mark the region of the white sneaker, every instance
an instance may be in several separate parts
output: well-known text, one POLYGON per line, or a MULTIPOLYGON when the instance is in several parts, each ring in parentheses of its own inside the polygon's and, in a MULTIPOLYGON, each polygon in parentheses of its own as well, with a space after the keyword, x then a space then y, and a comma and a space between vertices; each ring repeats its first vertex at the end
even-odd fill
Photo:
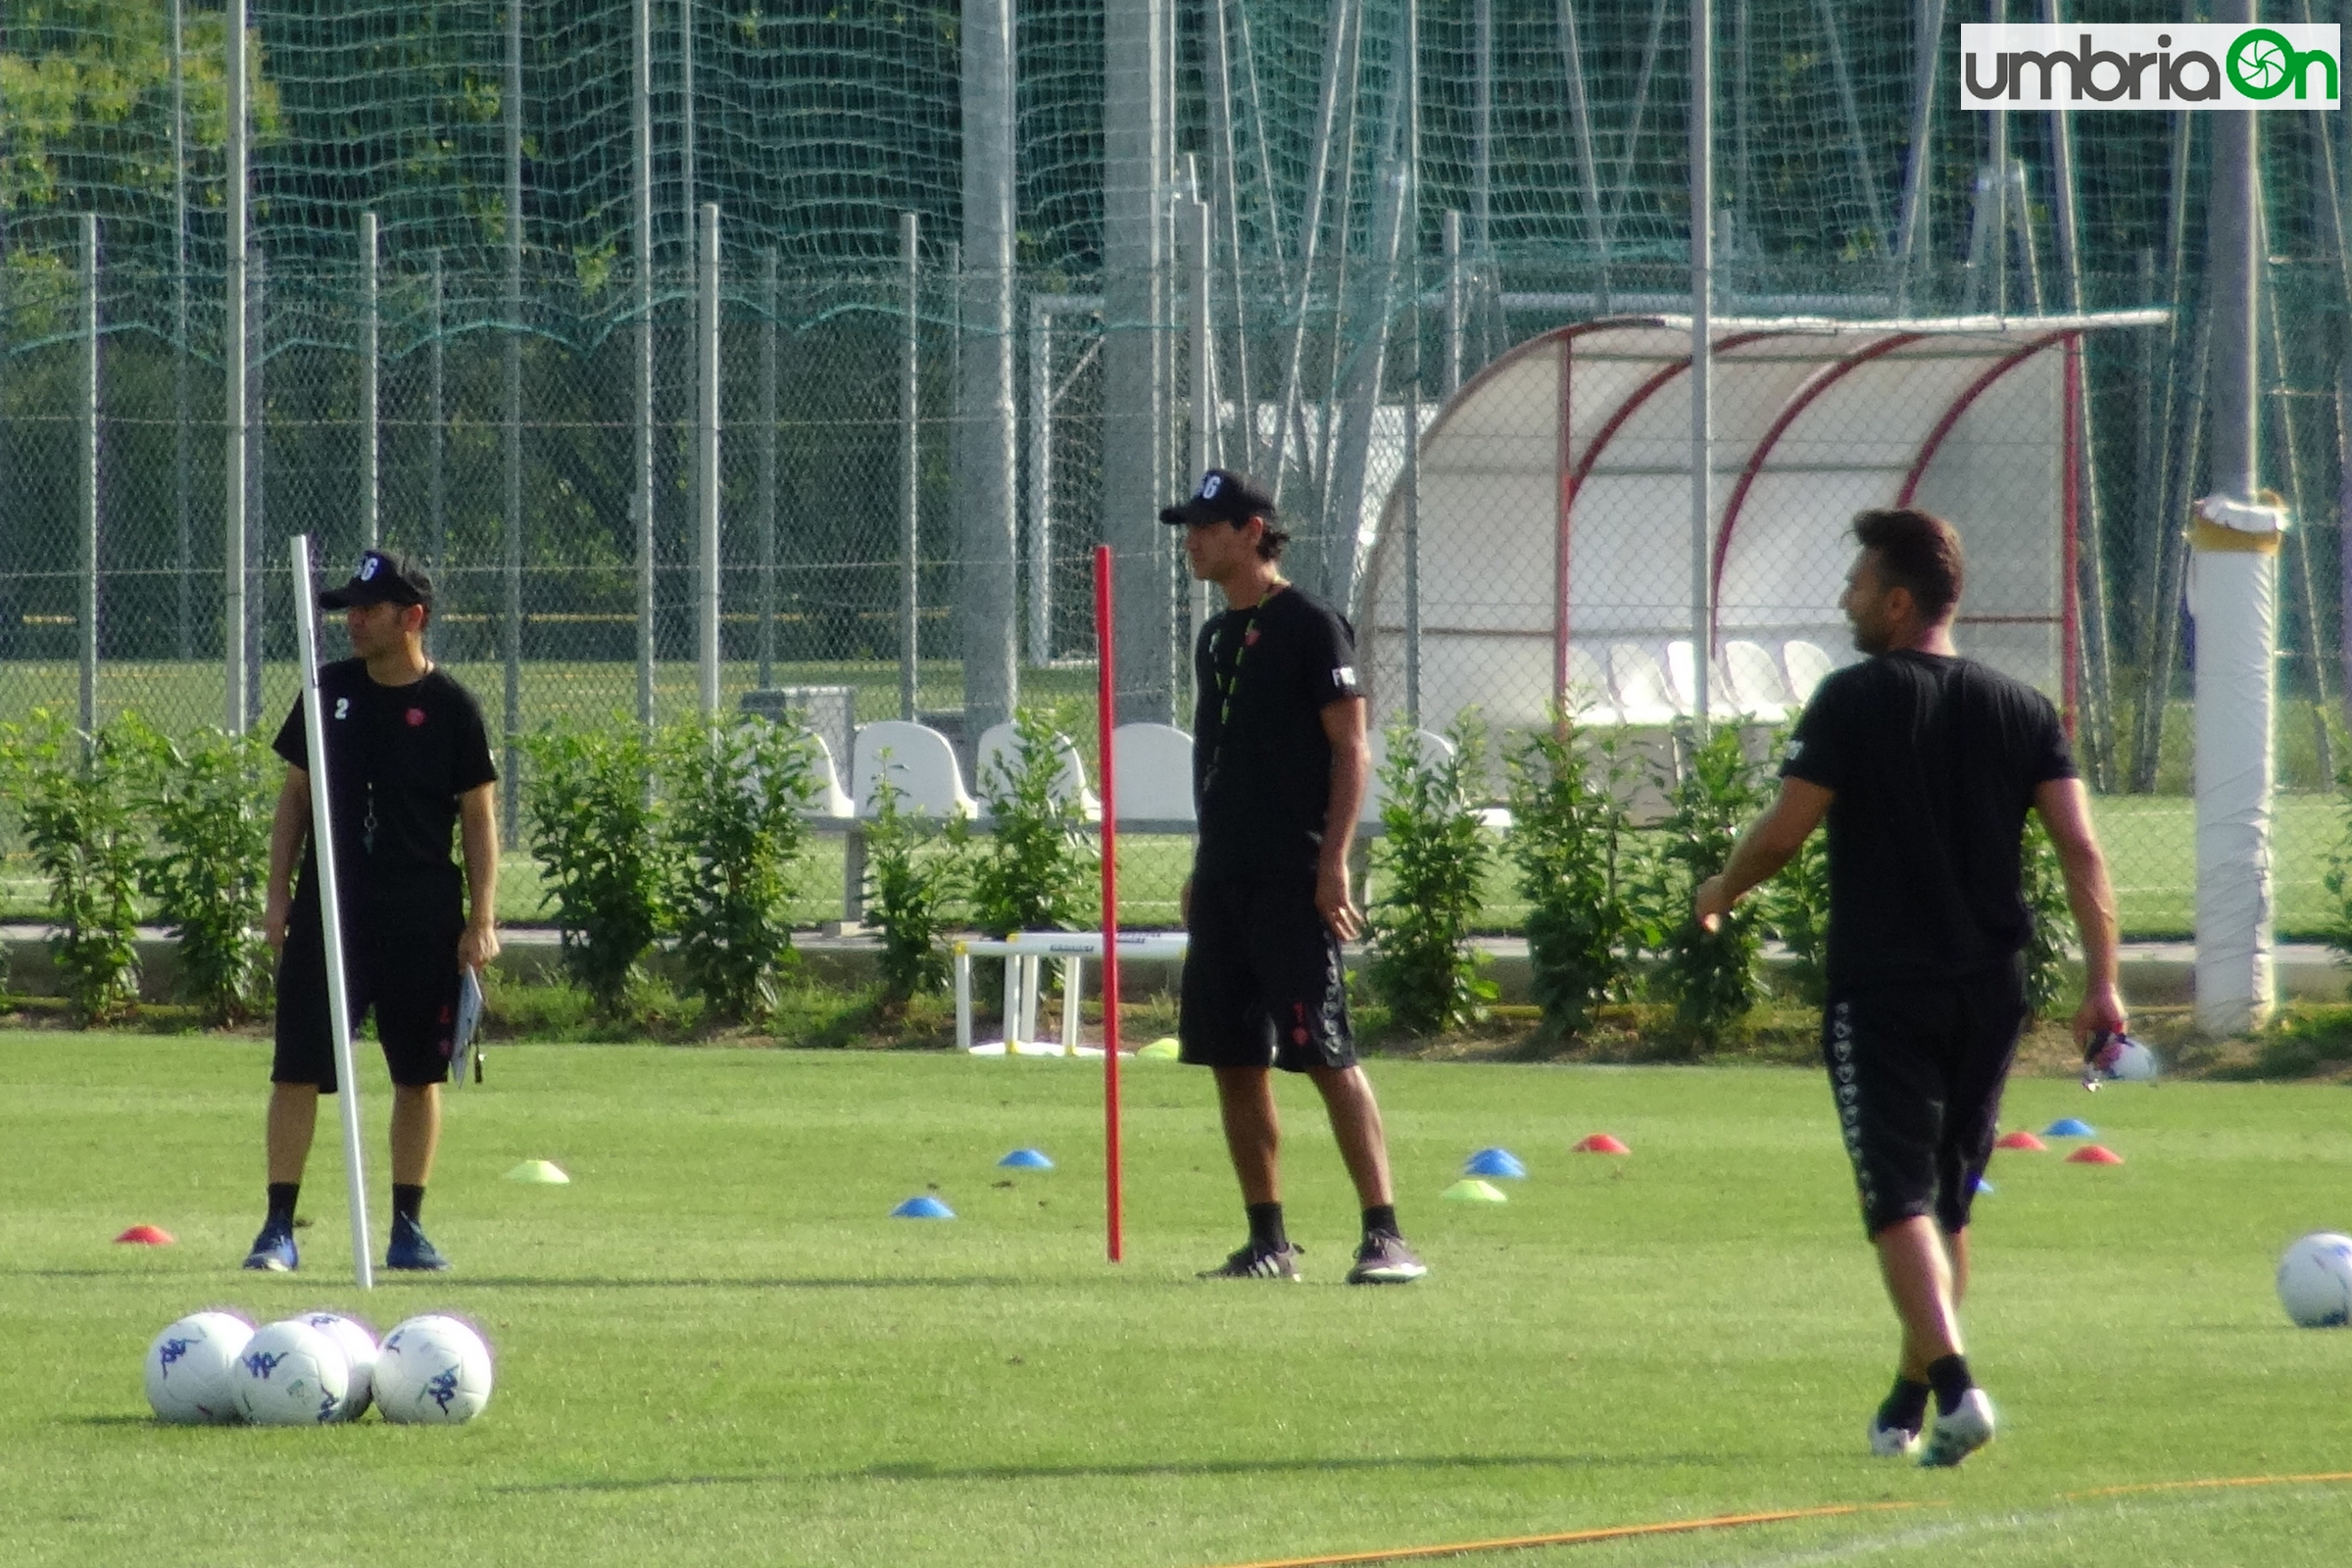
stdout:
POLYGON ((1936 1414, 1927 1432, 1918 1462, 1924 1467, 1955 1467, 1973 1452, 1988 1444, 1994 1435, 1996 1423, 1993 1405, 1983 1390, 1971 1388, 1950 1414, 1936 1414))
POLYGON ((1874 1413, 1869 1426, 1870 1452, 1876 1457, 1888 1458, 1903 1458, 1915 1456, 1921 1446, 1921 1433, 1898 1426, 1882 1426, 1874 1413))

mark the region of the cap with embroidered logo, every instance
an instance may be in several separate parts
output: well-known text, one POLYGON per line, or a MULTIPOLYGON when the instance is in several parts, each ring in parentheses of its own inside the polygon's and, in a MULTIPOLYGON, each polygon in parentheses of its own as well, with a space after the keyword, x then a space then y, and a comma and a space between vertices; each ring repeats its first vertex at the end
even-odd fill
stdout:
POLYGON ((318 600, 322 609, 335 610, 378 604, 419 605, 431 609, 434 591, 429 577, 417 562, 394 552, 370 550, 364 553, 355 575, 344 586, 322 592, 318 600))
POLYGON ((1248 476, 1228 470, 1211 468, 1203 474, 1193 496, 1182 505, 1165 508, 1159 514, 1162 523, 1181 526, 1216 521, 1240 524, 1256 515, 1272 523, 1278 514, 1274 500, 1248 476))

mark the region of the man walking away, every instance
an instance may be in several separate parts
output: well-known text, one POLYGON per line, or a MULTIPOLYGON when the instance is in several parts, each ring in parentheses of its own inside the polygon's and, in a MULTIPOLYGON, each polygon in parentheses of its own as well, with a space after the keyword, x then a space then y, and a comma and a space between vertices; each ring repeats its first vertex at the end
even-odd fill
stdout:
POLYGON ((1196 864, 1182 896, 1190 942, 1180 990, 1180 1060, 1213 1068, 1226 1139, 1246 1203, 1250 1240, 1207 1277, 1298 1279, 1299 1250, 1287 1238, 1278 1185, 1278 1125, 1269 1067, 1304 1073, 1320 1092, 1362 1208, 1362 1234, 1348 1284, 1408 1284, 1428 1271, 1398 1232, 1379 1106, 1353 1053, 1340 946, 1362 928, 1350 896, 1348 857, 1369 771, 1365 707, 1355 672, 1352 632, 1344 618, 1281 578, 1283 544, 1273 501, 1243 475, 1210 469, 1189 502, 1161 511, 1161 521, 1185 528, 1184 547, 1192 574, 1221 588, 1229 608, 1203 625, 1196 653, 1195 792, 1200 829, 1196 864))
MULTIPOLYGON (((401 555, 368 550, 350 583, 320 595, 320 608, 343 611, 355 657, 319 670, 349 1003, 354 1030, 371 1005, 395 1092, 390 1127, 393 1221, 385 1267, 394 1270, 440 1270, 449 1265, 421 1228, 420 1211, 440 1130, 440 1087, 450 1072, 463 968, 477 970, 500 951, 494 919, 498 852, 493 762, 481 714, 472 695, 425 657, 421 637, 432 607, 432 585, 423 571, 401 555), (451 858, 453 832, 463 839, 464 881, 451 858)), ((318 1095, 336 1093, 317 854, 309 838, 312 813, 305 706, 299 699, 273 743, 288 766, 273 819, 266 915, 267 937, 279 954, 272 1090, 268 1118, 268 1216, 243 1266, 271 1272, 296 1269, 295 1206, 315 1129, 318 1095)))
POLYGON ((1811 698, 1788 748, 1776 804, 1740 837, 1723 872, 1696 890, 1695 914, 1711 926, 1788 859, 1826 815, 1831 885, 1823 1050, 1863 1213, 1903 1336, 1894 1387, 1869 1424, 1873 1452, 1954 1466, 1992 1439, 1996 1414, 1964 1356, 1958 1310, 1968 1281, 1970 1204, 1992 1149, 2002 1092, 2026 1015, 2023 956, 2032 925, 2020 883, 2025 812, 2036 811, 2058 852, 2085 960, 2086 988, 2072 1027, 2085 1049, 2124 1029, 2114 900, 2082 787, 2053 706, 2030 687, 1956 654, 1950 633, 1965 575, 1959 536, 1947 522, 1919 511, 1865 511, 1853 524, 1860 547, 1842 601, 1864 662, 1829 675, 1811 698))

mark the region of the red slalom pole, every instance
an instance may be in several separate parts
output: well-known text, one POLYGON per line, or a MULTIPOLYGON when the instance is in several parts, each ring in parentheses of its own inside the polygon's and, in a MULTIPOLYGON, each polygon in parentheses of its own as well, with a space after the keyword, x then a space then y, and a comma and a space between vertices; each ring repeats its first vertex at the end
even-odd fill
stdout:
POLYGON ((1123 1258, 1121 1121, 1119 1066, 1120 1015, 1116 853, 1116 796, 1113 730, 1115 723, 1115 669, 1112 613, 1112 556, 1108 545, 1098 545, 1094 552, 1095 619, 1098 638, 1098 708, 1100 793, 1102 819, 1102 967, 1105 1160, 1106 1244, 1108 1260, 1116 1262, 1123 1258))

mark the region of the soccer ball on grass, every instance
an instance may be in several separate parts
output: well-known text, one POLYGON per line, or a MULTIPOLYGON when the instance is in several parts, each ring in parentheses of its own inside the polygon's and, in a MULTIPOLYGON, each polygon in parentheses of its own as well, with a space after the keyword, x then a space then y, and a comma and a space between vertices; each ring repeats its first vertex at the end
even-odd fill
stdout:
POLYGON ((351 1372, 348 1359, 336 1338, 299 1318, 270 1323, 255 1333, 239 1355, 234 1383, 238 1406, 247 1421, 263 1425, 320 1425, 338 1419, 349 1391, 351 1372))
POLYGON ((493 1389, 492 1357, 480 1336, 466 1323, 445 1314, 426 1314, 404 1321, 385 1337, 373 1372, 375 1402, 387 1421, 407 1424, 459 1424, 474 1418, 488 1402, 493 1389))
POLYGON ((223 1311, 202 1311, 177 1320, 158 1335, 145 1353, 144 1382, 147 1398, 160 1421, 175 1424, 230 1424, 241 1418, 231 1376, 241 1376, 238 1359, 256 1330, 248 1320, 223 1311))
POLYGON ((2279 1299, 2289 1318, 2302 1327, 2340 1327, 2352 1321, 2352 1238, 2333 1233, 2315 1233, 2299 1239, 2286 1250, 2277 1268, 2277 1289, 2279 1299))

